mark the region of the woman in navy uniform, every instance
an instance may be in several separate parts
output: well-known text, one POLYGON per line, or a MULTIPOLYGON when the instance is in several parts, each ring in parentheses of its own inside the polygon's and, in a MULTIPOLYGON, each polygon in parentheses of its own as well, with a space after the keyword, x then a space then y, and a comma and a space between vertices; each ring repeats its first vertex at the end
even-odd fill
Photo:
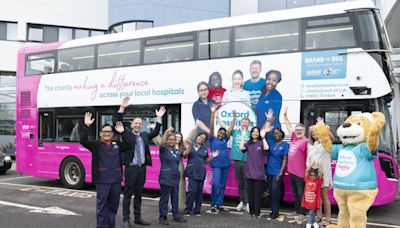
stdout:
POLYGON ((189 216, 192 211, 193 211, 195 215, 200 216, 201 214, 201 205, 203 201, 203 190, 204 182, 206 175, 206 169, 205 167, 206 163, 210 162, 214 157, 218 156, 219 152, 212 153, 212 157, 208 158, 208 149, 205 143, 207 140, 207 133, 201 132, 197 137, 194 143, 191 147, 190 152, 188 156, 188 161, 185 173, 185 176, 189 178, 189 183, 188 187, 189 189, 186 202, 185 215, 189 216))
POLYGON ((187 221, 179 214, 178 207, 178 203, 179 181, 180 180, 179 163, 182 157, 188 155, 191 147, 190 144, 185 151, 181 151, 175 148, 176 141, 175 134, 173 132, 173 128, 168 128, 165 132, 162 139, 162 145, 159 150, 159 157, 161 164, 161 168, 159 178, 160 189, 159 212, 159 220, 160 224, 165 225, 169 225, 167 220, 168 206, 168 199, 171 195, 171 200, 173 216, 173 220, 180 223, 187 221))
POLYGON ((84 125, 81 130, 80 135, 80 143, 92 153, 92 181, 96 186, 96 220, 97 228, 115 228, 115 219, 118 209, 120 198, 122 175, 122 168, 120 156, 120 153, 131 149, 132 142, 128 134, 124 130, 123 124, 121 122, 117 122, 115 128, 117 132, 122 134, 122 142, 117 142, 112 140, 113 136, 113 130, 111 125, 107 124, 103 125, 100 129, 100 140, 93 141, 89 141, 88 137, 89 127, 94 121, 90 112, 85 112, 84 125))

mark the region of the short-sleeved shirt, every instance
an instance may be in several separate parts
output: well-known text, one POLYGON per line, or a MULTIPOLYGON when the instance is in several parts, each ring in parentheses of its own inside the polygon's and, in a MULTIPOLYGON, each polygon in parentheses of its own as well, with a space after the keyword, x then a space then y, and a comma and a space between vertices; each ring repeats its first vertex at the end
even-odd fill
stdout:
POLYGON ((211 151, 219 151, 219 155, 212 159, 210 163, 210 167, 226 168, 230 166, 230 159, 229 159, 227 143, 229 139, 230 138, 226 137, 225 138, 221 140, 214 136, 210 136, 210 141, 211 151))
POLYGON ((291 142, 288 154, 288 158, 287 171, 291 174, 295 175, 299 177, 304 178, 306 168, 307 150, 308 144, 308 140, 305 136, 299 139, 297 138, 294 132, 291 135, 291 142))
POLYGON ((209 91, 208 98, 212 99, 216 104, 218 108, 219 107, 221 106, 223 96, 226 90, 225 88, 221 87, 219 87, 216 89, 212 87, 209 87, 209 91))
POLYGON ((185 176, 191 179, 198 180, 204 180, 206 176, 206 168, 205 170, 206 161, 208 157, 208 151, 206 146, 205 145, 199 146, 201 147, 196 147, 196 145, 192 145, 191 151, 190 152, 188 156, 188 161, 185 172, 185 176))
POLYGON ((321 186, 323 181, 321 177, 317 177, 315 180, 311 180, 307 175, 304 179, 305 183, 304 192, 302 200, 302 207, 308 209, 319 209, 320 205, 320 200, 321 186))
POLYGON ((266 117, 265 113, 270 109, 272 109, 275 116, 275 120, 273 124, 273 125, 278 128, 282 128, 281 127, 279 120, 280 112, 282 104, 282 97, 280 93, 275 89, 274 89, 267 94, 261 94, 257 105, 255 111, 257 118, 257 126, 261 129, 264 124, 266 121, 266 117))
POLYGON ((373 189, 377 187, 377 181, 375 168, 373 163, 373 159, 377 157, 377 151, 375 151, 374 155, 370 152, 366 143, 362 143, 357 145, 333 145, 331 154, 332 160, 337 160, 336 165, 333 181, 334 188, 348 189, 352 190, 373 189))
POLYGON ((266 80, 262 78, 260 78, 258 82, 252 82, 251 79, 248 80, 244 82, 244 84, 243 89, 249 92, 250 96, 251 104, 252 109, 255 110, 255 108, 258 102, 259 98, 261 94, 261 90, 265 85, 266 80))
POLYGON ((268 155, 268 160, 266 168, 266 174, 269 175, 277 176, 279 173, 281 169, 284 159, 284 157, 288 155, 289 145, 287 142, 282 142, 278 144, 275 143, 271 145, 269 145, 270 149, 270 151, 268 155))
POLYGON ((265 166, 267 157, 267 153, 264 149, 263 146, 263 142, 262 140, 258 140, 258 141, 254 143, 250 143, 248 142, 244 145, 246 149, 247 153, 247 160, 245 170, 245 174, 246 178, 250 179, 259 180, 264 180, 265 178, 265 166))
MULTIPOLYGON (((233 160, 242 161, 246 161, 247 159, 247 153, 243 153, 240 149, 240 145, 242 138, 242 133, 241 129, 234 129, 232 132, 232 144, 230 158, 233 160)), ((245 142, 247 142, 250 138, 250 131, 247 131, 245 138, 245 142)))
MULTIPOLYGON (((211 115, 211 111, 210 106, 215 103, 214 101, 208 98, 207 104, 205 104, 200 98, 193 104, 192 109, 192 114, 195 121, 198 120, 202 121, 205 125, 209 127, 210 125, 211 115)), ((199 129, 198 132, 202 132, 203 131, 199 129)))
POLYGON ((231 89, 231 90, 225 92, 222 100, 223 104, 225 104, 229 102, 240 102, 250 107, 251 105, 249 92, 245 90, 236 91, 231 89))

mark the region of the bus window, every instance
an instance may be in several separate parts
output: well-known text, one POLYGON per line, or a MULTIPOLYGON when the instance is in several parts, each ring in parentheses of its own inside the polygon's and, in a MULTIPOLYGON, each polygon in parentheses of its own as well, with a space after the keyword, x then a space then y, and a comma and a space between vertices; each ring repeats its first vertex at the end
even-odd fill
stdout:
POLYGON ((278 52, 282 52, 293 51, 298 50, 299 28, 299 21, 287 21, 285 22, 280 22, 247 26, 240 27, 236 28, 235 39, 235 55, 250 55, 266 53, 278 52))
POLYGON ((58 62, 59 60, 58 68, 58 72, 74 71, 79 70, 84 70, 93 69, 94 65, 94 47, 92 46, 88 46, 86 47, 74 48, 62 50, 59 51, 58 56, 58 62))
POLYGON ((138 65, 140 62, 140 41, 136 40, 137 41, 129 41, 119 42, 101 45, 98 46, 98 67, 101 68, 123 66, 138 65))
POLYGON ((56 141, 67 142, 78 142, 79 140, 79 132, 81 128, 83 125, 83 121, 82 117, 67 117, 59 116, 61 117, 57 117, 56 122, 57 127, 56 134, 56 141))
POLYGON ((39 115, 39 140, 42 141, 52 141, 54 140, 53 121, 53 113, 51 112, 40 112, 39 115))
POLYGON ((53 53, 43 53, 39 54, 36 54, 28 55, 26 63, 26 75, 48 74, 54 72, 55 64, 55 54, 53 53))
POLYGON ((230 29, 222 29, 218 30, 210 30, 199 32, 198 37, 199 42, 198 53, 198 59, 207 59, 225 57, 229 57, 229 45, 230 33, 230 29))
POLYGON ((322 49, 338 47, 351 47, 356 45, 353 27, 350 23, 350 19, 346 16, 339 17, 330 18, 311 20, 307 21, 306 33, 305 37, 307 50, 314 49, 322 49))
POLYGON ((193 60, 193 50, 194 46, 193 35, 189 35, 184 35, 168 37, 153 39, 146 40, 145 44, 144 63, 147 64, 160 63, 171 62, 193 60))

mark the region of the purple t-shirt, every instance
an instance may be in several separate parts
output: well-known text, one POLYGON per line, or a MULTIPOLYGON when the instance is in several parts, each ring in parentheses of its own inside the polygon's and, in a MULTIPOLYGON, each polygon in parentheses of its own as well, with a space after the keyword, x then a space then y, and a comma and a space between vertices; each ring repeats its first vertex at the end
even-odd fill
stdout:
POLYGON ((267 154, 265 150, 263 148, 263 144, 262 140, 260 140, 254 143, 247 143, 244 145, 247 151, 247 160, 245 170, 245 174, 246 178, 251 179, 260 180, 264 180, 265 178, 265 166, 267 158, 267 154))
POLYGON ((307 150, 308 146, 308 140, 306 137, 300 138, 302 139, 297 139, 295 133, 293 132, 291 136, 291 142, 288 154, 288 158, 287 171, 291 174, 293 174, 299 177, 304 178, 306 167, 307 150))

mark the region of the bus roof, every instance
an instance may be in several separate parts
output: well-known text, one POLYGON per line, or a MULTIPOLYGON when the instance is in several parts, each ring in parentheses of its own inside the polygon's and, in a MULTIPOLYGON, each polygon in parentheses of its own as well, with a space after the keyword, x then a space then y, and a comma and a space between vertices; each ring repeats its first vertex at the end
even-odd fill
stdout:
MULTIPOLYGON (((343 13, 349 10, 356 9, 376 9, 375 5, 369 0, 356 0, 358 1, 353 1, 329 4, 281 10, 231 17, 208 20, 158 27, 114 34, 110 34, 102 36, 90 37, 68 41, 61 45, 58 49, 70 48, 75 47, 97 44, 119 41, 143 38, 148 37, 154 37, 171 34, 176 34, 211 29, 224 28, 232 26, 236 26, 266 22, 290 20, 293 19, 338 14, 343 13)), ((28 46, 24 51, 32 52, 28 46)))

